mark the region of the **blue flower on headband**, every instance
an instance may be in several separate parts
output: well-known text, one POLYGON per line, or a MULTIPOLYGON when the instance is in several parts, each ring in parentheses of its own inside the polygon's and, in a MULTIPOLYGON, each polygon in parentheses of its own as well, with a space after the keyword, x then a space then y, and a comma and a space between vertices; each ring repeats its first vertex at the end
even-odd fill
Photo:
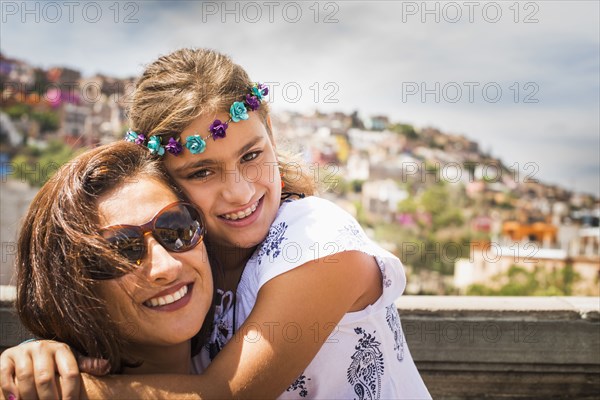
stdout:
POLYGON ((186 147, 192 154, 196 154, 204 152, 206 145, 206 143, 204 139, 199 135, 191 135, 193 136, 189 136, 186 140, 186 147))
POLYGON ((257 97, 259 99, 257 100, 262 100, 263 96, 263 92, 261 91, 259 87, 255 86, 254 85, 251 89, 253 95, 257 97))
POLYGON ((164 155, 165 151, 164 147, 161 145, 161 141, 159 137, 157 136, 152 136, 149 140, 147 146, 151 153, 153 154, 157 154, 160 156, 164 155))
POLYGON ((126 134, 125 140, 129 142, 135 143, 138 138, 138 134, 136 132, 129 130, 126 134))
POLYGON ((234 122, 238 122, 241 120, 246 120, 249 118, 245 104, 242 102, 237 101, 233 103, 230 109, 230 113, 231 119, 234 122))

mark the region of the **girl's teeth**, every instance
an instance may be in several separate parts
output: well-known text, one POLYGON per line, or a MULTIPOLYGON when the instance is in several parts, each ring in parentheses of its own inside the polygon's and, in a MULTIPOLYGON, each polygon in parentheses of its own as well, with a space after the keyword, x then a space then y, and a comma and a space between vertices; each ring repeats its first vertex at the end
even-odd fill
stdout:
POLYGON ((247 217, 253 213, 256 209, 258 206, 258 202, 257 202, 253 204, 253 205, 242 211, 236 212, 238 213, 223 214, 224 219, 233 220, 241 219, 247 217))
POLYGON ((149 307, 155 307, 170 304, 180 299, 186 295, 188 291, 187 285, 185 285, 175 293, 164 296, 151 299, 145 302, 144 304, 149 307))

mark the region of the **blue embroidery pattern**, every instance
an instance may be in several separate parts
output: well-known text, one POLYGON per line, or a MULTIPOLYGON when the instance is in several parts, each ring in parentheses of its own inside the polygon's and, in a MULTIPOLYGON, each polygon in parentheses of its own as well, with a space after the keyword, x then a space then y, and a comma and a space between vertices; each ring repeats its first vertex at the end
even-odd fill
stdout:
POLYGON ((260 265, 264 256, 272 256, 272 260, 276 258, 280 255, 281 251, 280 246, 283 241, 289 239, 283 236, 289 226, 284 222, 279 223, 279 224, 271 226, 268 234, 257 254, 258 262, 259 266, 260 265))
POLYGON ((375 257, 378 265, 382 274, 382 281, 384 285, 385 289, 386 288, 390 287, 392 283, 391 279, 388 278, 386 274, 385 263, 385 262, 378 257, 375 257))
POLYGON ((399 315, 397 310, 394 304, 389 305, 391 306, 386 307, 386 320, 391 331, 393 332, 395 344, 394 349, 397 353, 397 357, 398 361, 402 361, 404 353, 404 342, 399 315))
POLYGON ((213 323, 211 329, 211 335, 205 346, 211 360, 213 360, 220 351, 231 338, 233 334, 233 314, 234 310, 233 305, 233 295, 232 291, 225 292, 221 289, 217 289, 217 295, 221 302, 215 306, 213 323))
POLYGON ((355 333, 362 336, 355 347, 355 353, 351 356, 352 362, 347 371, 347 378, 349 383, 353 386, 355 393, 359 396, 359 400, 368 399, 372 400, 380 398, 381 386, 381 379, 384 373, 384 364, 383 355, 379 347, 382 344, 374 337, 375 331, 371 334, 369 334, 359 327, 354 329, 355 333))
POLYGON ((366 237, 361 229, 354 223, 350 223, 345 225, 340 229, 338 231, 339 234, 336 241, 345 249, 360 249, 364 247, 367 243, 366 237))
POLYGON ((300 397, 305 397, 308 395, 308 391, 305 385, 307 380, 311 380, 311 378, 306 378, 306 376, 302 374, 297 379, 286 391, 289 392, 299 390, 301 391, 298 393, 300 397))

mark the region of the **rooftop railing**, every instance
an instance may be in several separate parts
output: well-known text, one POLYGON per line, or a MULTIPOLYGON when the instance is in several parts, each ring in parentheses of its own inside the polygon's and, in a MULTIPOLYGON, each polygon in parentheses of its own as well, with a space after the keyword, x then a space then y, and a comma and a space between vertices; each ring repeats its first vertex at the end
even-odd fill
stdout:
MULTIPOLYGON (((598 399, 600 394, 600 297, 486 297, 464 296, 402 296, 396 302, 400 314, 406 342, 421 374, 434 399, 598 399)), ((0 349, 15 345, 30 337, 20 324, 13 310, 14 287, 2 286, 0 290, 0 310, 1 324, 0 349)))

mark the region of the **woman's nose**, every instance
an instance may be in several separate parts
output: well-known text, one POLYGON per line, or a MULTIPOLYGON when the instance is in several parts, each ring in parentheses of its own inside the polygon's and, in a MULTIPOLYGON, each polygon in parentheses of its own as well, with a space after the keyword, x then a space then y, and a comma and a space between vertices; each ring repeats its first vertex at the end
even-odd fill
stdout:
POLYGON ((148 250, 147 261, 147 271, 146 275, 150 282, 161 284, 169 283, 177 280, 181 271, 182 265, 180 261, 171 253, 160 244, 155 238, 150 235, 146 236, 146 245, 148 250))

